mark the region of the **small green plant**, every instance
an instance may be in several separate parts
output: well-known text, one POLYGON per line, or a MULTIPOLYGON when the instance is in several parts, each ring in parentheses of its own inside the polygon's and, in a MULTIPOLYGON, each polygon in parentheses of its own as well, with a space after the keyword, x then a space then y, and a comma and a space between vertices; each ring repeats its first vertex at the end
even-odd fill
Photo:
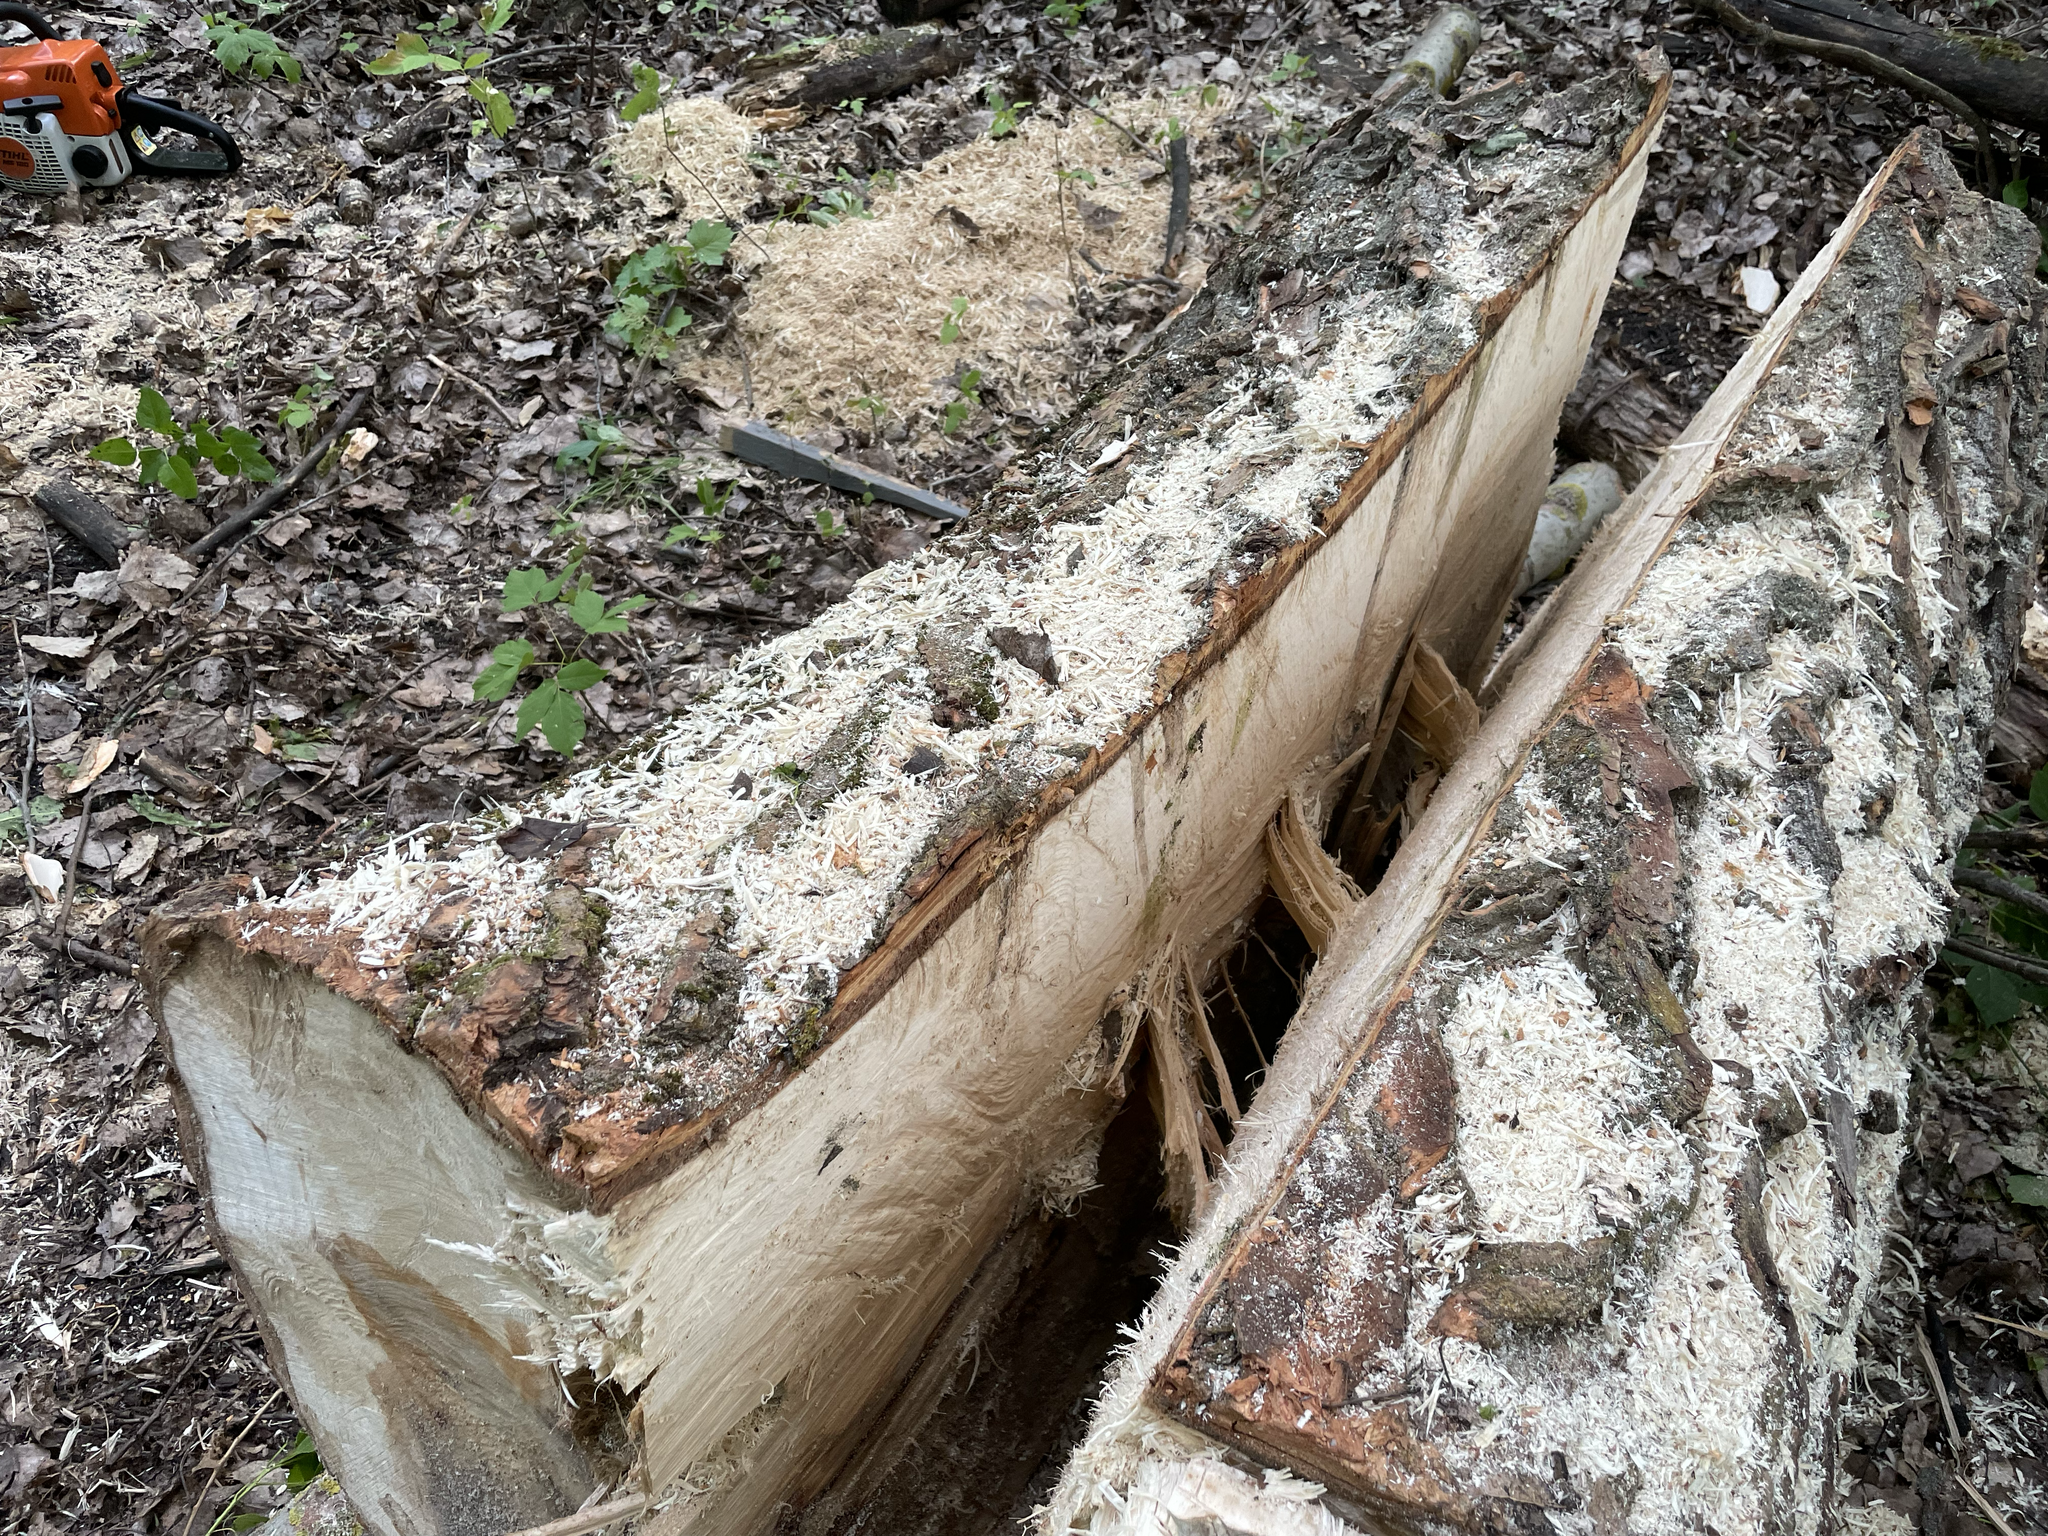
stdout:
POLYGON ((969 307, 969 300, 964 296, 956 296, 950 303, 940 326, 939 339, 942 344, 951 344, 958 341, 962 333, 960 322, 969 307))
POLYGON ((666 356, 673 352, 678 335, 690 325, 692 317, 679 298, 697 267, 721 268, 734 238, 731 228, 720 222, 702 219, 695 221, 682 242, 662 242, 630 257, 613 280, 614 309, 605 322, 606 333, 628 344, 637 356, 666 356))
POLYGON ((970 368, 963 371, 956 384, 957 397, 944 408, 941 426, 946 435, 953 435, 981 405, 979 389, 983 376, 979 370, 970 368))
POLYGON ((1058 169, 1057 174, 1062 183, 1077 183, 1093 189, 1098 185, 1098 180, 1093 172, 1084 167, 1058 169))
POLYGON ((1317 73, 1306 55, 1290 52, 1286 52, 1279 65, 1269 74, 1269 83, 1282 84, 1305 78, 1314 79, 1317 73))
POLYGON ((313 379, 301 384, 279 410, 278 419, 281 425, 296 431, 303 430, 316 422, 320 413, 333 399, 332 392, 322 388, 333 381, 333 375, 315 364, 313 379))
POLYGON ((2005 185, 2001 194, 2003 203, 2023 210, 2029 206, 2029 182, 2027 178, 2015 178, 2005 185))
POLYGON ((858 119, 864 116, 865 98, 843 99, 836 104, 838 110, 844 111, 858 119))
POLYGON ((1070 37, 1077 32, 1085 16, 1101 0, 1051 0, 1044 8, 1044 15, 1066 31, 1070 37))
POLYGON ((566 447, 557 455, 557 468, 565 472, 573 468, 581 469, 585 474, 594 473, 598 459, 607 452, 632 450, 633 445, 621 429, 603 421, 584 421, 579 439, 566 447))
POLYGON ((724 538, 721 529, 703 524, 714 524, 721 518, 737 485, 728 485, 722 489, 707 477, 698 477, 695 487, 698 522, 693 524, 687 518, 670 528, 663 541, 663 547, 673 547, 688 540, 712 545, 724 538))
POLYGON ((632 123, 659 105, 661 77, 657 71, 645 65, 635 64, 631 72, 635 92, 620 106, 619 115, 623 122, 632 123))
POLYGON ((847 218, 870 219, 874 217, 864 199, 856 189, 849 173, 842 168, 839 173, 840 185, 829 188, 819 196, 824 207, 807 210, 807 217, 812 223, 828 228, 847 218))
MULTIPOLYGON (((511 99, 479 72, 489 65, 491 55, 489 47, 474 48, 457 57, 454 53, 437 50, 454 46, 449 35, 457 24, 453 10, 426 30, 434 35, 434 42, 421 33, 399 32, 390 51, 363 63, 364 72, 377 76, 394 76, 422 69, 463 77, 468 94, 478 103, 482 113, 472 124, 473 133, 488 131, 500 138, 506 137, 517 121, 511 99)), ((513 0, 491 0, 476 24, 486 39, 495 35, 510 20, 513 0)))
POLYGON ((878 433, 881 420, 890 413, 890 408, 886 402, 870 394, 864 393, 850 399, 845 403, 850 407, 866 411, 871 417, 871 433, 878 433))
POLYGON ((199 492, 197 469, 202 462, 209 463, 223 479, 244 478, 259 484, 275 480, 276 472, 253 435, 233 425, 215 430, 203 416, 185 424, 178 423, 163 395, 146 385, 140 391, 135 417, 136 429, 161 440, 166 446, 139 447, 129 437, 112 437, 92 449, 89 458, 121 467, 139 466, 138 481, 141 486, 160 485, 183 500, 194 500, 199 492))
POLYGON ((582 632, 573 649, 565 649, 549 629, 558 654, 553 662, 543 661, 525 636, 495 646, 491 662, 473 682, 473 697, 479 701, 499 702, 510 695, 529 666, 537 669, 542 676, 519 703, 513 733, 521 741, 537 727, 550 747, 568 757, 587 734, 587 721, 578 696, 606 678, 608 669, 580 653, 591 636, 626 632, 630 615, 651 601, 643 595, 610 604, 590 586, 580 551, 552 578, 541 568, 515 569, 504 579, 500 612, 511 614, 544 607, 582 632))
POLYGON ((323 1474, 325 1469, 309 1435, 301 1431, 287 1449, 277 1455, 254 1477, 240 1486, 208 1527, 208 1536, 218 1536, 222 1533, 253 1531, 268 1523, 271 1515, 252 1511, 236 1514, 236 1507, 250 1489, 265 1486, 268 1472, 280 1469, 286 1472, 285 1489, 288 1495, 297 1494, 323 1474))
POLYGON ((205 13, 201 18, 206 39, 211 43, 216 58, 229 76, 239 76, 245 71, 256 80, 267 80, 280 73, 291 83, 298 84, 302 76, 302 64, 270 33, 250 26, 226 14, 205 13))
POLYGON ((1034 104, 1028 101, 1008 102, 998 88, 990 87, 987 93, 987 101, 994 114, 988 131, 991 139, 998 139, 1017 132, 1020 112, 1034 104))

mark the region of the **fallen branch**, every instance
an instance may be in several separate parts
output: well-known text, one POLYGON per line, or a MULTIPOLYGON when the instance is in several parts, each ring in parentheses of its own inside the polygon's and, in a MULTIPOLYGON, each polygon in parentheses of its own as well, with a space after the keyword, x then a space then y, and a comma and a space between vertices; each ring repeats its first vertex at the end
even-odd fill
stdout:
POLYGON ((139 531, 120 522, 102 502, 64 480, 52 480, 34 492, 31 499, 37 507, 61 526, 109 567, 119 566, 125 546, 141 536, 139 531))
POLYGON ((1959 867, 1953 872, 1956 885, 1992 895, 2040 915, 2048 916, 2048 896, 2021 886, 2011 880, 1970 867, 1959 867))
MULTIPOLYGON (((116 975, 127 977, 134 975, 135 967, 130 963, 106 952, 87 945, 75 938, 69 938, 61 945, 61 953, 73 960, 116 975)), ((60 948, 55 937, 37 928, 26 929, 28 941, 50 953, 60 953, 60 948)))

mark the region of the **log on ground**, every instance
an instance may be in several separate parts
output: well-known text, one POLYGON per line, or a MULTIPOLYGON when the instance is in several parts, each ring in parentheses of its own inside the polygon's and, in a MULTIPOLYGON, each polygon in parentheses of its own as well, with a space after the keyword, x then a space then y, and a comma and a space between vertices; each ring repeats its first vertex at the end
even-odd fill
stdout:
MULTIPOLYGON (((1259 899, 1274 808, 1372 737, 1393 668, 1414 642, 1469 679, 1484 667, 1547 480, 1559 406, 1577 375, 1639 191, 1666 78, 1630 70, 1550 95, 1523 81, 1445 105, 1421 97, 1324 143, 1264 230, 1229 256, 1163 339, 1001 485, 974 524, 911 562, 877 570, 823 620, 743 658, 726 686, 656 738, 530 808, 415 834, 362 865, 266 902, 223 900, 161 915, 147 938, 152 994, 182 1087, 182 1132, 215 1225, 302 1418, 363 1516, 379 1533, 498 1533, 568 1514, 604 1485, 645 1488, 662 1505, 651 1530, 749 1530, 827 1486, 982 1261, 1019 1216, 1085 1186, 1120 1086, 1129 985, 1163 952, 1194 957, 1259 899)), ((1199 1205, 1203 1148, 1169 1148, 1199 1205)))
POLYGON ((1836 1411, 1856 1354, 1857 1321, 1887 1258, 1918 980, 1946 934, 1951 859, 1971 820, 2039 549, 2044 497, 2039 237, 2016 211, 1968 193, 1932 141, 1915 136, 1894 155, 1735 370, 1503 664, 1511 679, 1379 886, 1343 926, 1233 1153, 1233 1168, 1108 1388, 1044 1528, 1151 1532, 1149 1509, 1202 1529, 1337 1531, 1348 1518, 1374 1529, 1826 1530, 1833 1515, 1836 1411), (1328 1486, 1321 1510, 1208 1459, 1224 1451, 1328 1486))

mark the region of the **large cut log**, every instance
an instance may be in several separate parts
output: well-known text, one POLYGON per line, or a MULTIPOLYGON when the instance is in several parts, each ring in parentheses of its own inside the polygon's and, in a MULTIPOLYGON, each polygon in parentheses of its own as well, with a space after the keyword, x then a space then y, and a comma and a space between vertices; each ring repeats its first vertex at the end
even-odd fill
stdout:
MULTIPOLYGON (((1262 894, 1264 828, 1297 776, 1324 772, 1372 733, 1389 674, 1415 634, 1469 681, 1483 669, 1548 476, 1559 405, 1577 374, 1634 208, 1666 86, 1661 69, 1612 73, 1553 95, 1521 81, 1447 105, 1413 94, 1325 142, 1260 232, 1226 257, 1162 340, 1000 486, 972 526, 911 562, 875 571, 818 623, 743 657, 726 685, 648 743, 568 781, 529 810, 427 831, 270 900, 197 903, 159 916, 146 940, 154 1001, 183 1090, 182 1129, 214 1223, 303 1420, 365 1519, 380 1533, 498 1533, 564 1515, 609 1484, 661 1500, 660 1530, 749 1531, 825 1486, 991 1248, 1020 1215, 1084 1187, 1121 1087, 1118 996, 1163 949, 1199 956, 1262 894)), ((1202 1150, 1179 1165, 1199 1201, 1202 1150)))
POLYGON ((2039 237, 2019 212, 1968 193, 1932 141, 1915 136, 1893 155, 1739 364, 1501 665, 1511 677, 1377 889, 1343 923, 1232 1151, 1231 1167, 1108 1388, 1044 1529, 1105 1532, 1398 1530, 1805 1531, 1830 1528, 1837 1414, 1855 1358, 1858 1319, 1886 1261, 1919 977, 1943 942, 1953 852, 1969 823, 2038 555, 2044 503, 2042 288, 2033 280, 2039 237), (1269 1487, 1243 1466, 1282 1467, 1329 1490, 1318 1509, 1293 1479, 1269 1487))

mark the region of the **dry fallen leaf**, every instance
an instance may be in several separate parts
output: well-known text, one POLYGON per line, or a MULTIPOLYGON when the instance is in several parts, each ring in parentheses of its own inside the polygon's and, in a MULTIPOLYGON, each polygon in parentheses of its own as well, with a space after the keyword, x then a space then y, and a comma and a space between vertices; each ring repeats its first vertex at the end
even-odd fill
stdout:
POLYGON ((274 739, 263 725, 257 724, 252 727, 252 742, 255 750, 261 755, 270 756, 274 749, 274 739))
POLYGON ((79 793, 98 779, 115 760, 119 749, 119 739, 104 739, 91 744, 84 752, 78 765, 66 776, 66 794, 79 793))
POLYGON ((24 646, 41 653, 57 657, 75 659, 89 655, 97 642, 97 635, 75 636, 57 636, 26 634, 21 636, 21 641, 24 646))
POLYGON ((276 233, 291 228, 292 216, 289 210, 276 206, 250 207, 243 215, 244 235, 251 239, 276 233))
POLYGON ((39 899, 46 904, 56 904, 63 884, 64 867, 58 862, 25 850, 21 854, 22 869, 31 887, 39 899))
POLYGON ((341 454, 342 463, 350 469, 358 468, 379 443, 377 434, 365 428, 353 428, 347 436, 341 454))

